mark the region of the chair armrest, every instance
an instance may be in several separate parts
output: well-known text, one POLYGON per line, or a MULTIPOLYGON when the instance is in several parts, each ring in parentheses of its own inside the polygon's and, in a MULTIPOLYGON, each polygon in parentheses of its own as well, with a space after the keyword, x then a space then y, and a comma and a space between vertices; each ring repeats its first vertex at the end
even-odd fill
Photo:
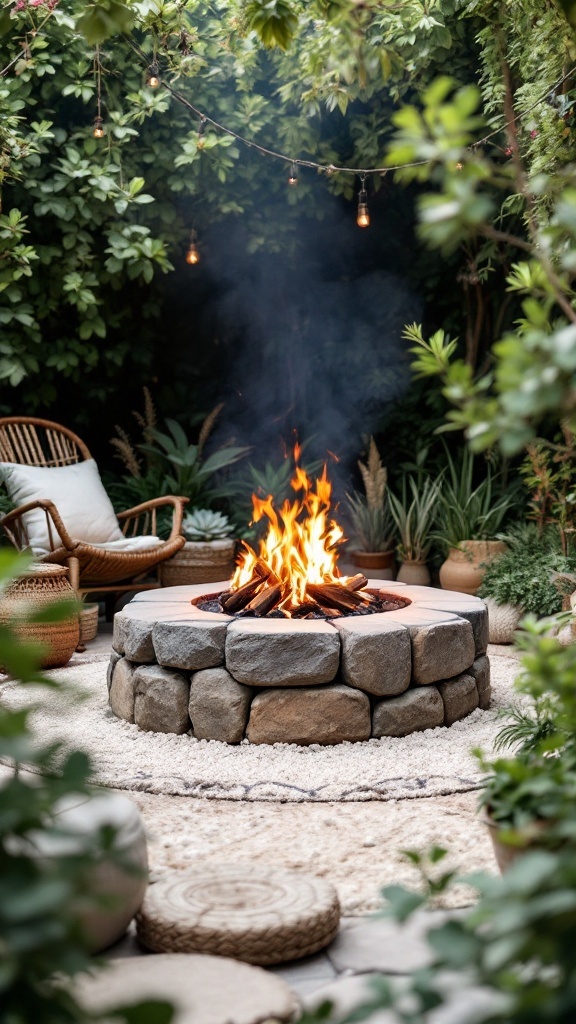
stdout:
POLYGON ((168 541, 181 535, 184 507, 189 501, 188 497, 168 495, 150 500, 117 514, 118 521, 122 524, 123 533, 127 536, 136 536, 140 533, 144 533, 151 529, 152 533, 156 533, 156 510, 166 506, 172 506, 173 510, 172 527, 168 541), (143 523, 143 530, 138 529, 141 519, 143 523))
POLYGON ((47 499, 39 499, 27 503, 11 511, 0 519, 0 524, 13 545, 20 551, 30 546, 29 538, 23 517, 26 513, 36 509, 43 509, 46 515, 49 537, 53 548, 57 547, 53 542, 51 525, 53 525, 63 547, 69 551, 73 551, 79 543, 71 538, 54 503, 47 499))

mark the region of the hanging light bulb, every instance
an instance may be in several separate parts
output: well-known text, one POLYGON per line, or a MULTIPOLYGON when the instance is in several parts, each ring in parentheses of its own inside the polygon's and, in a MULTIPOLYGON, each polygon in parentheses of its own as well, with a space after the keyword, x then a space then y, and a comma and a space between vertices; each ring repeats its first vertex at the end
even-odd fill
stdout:
POLYGON ((157 62, 154 61, 148 68, 147 72, 146 83, 151 89, 157 89, 161 83, 161 78, 157 62))
POLYGON ((207 122, 205 117, 201 117, 199 125, 198 133, 197 146, 198 149, 203 149, 205 144, 205 135, 204 137, 205 127, 207 122))
POLYGON ((368 227, 370 223, 370 219, 367 201, 368 197, 365 187, 365 174, 361 180, 361 188, 359 192, 358 199, 357 224, 358 226, 363 228, 368 227))
POLYGON ((200 261, 200 254, 196 244, 196 233, 194 229, 191 232, 189 246, 185 256, 186 262, 190 265, 197 265, 200 261))
POLYGON ((105 134, 101 109, 101 75, 102 69, 100 61, 100 53, 99 46, 96 46, 94 58, 94 71, 96 82, 96 92, 97 108, 92 131, 93 137, 97 139, 103 138, 105 134))
POLYGON ((288 179, 288 184, 291 186, 296 186, 298 182, 297 166, 296 166, 295 162, 292 162, 288 179))

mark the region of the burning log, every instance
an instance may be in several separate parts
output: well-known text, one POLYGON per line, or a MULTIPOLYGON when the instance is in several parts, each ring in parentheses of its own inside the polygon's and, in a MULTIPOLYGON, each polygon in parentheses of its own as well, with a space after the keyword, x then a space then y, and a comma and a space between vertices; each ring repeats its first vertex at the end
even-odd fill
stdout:
POLYGON ((372 603, 372 598, 355 592, 340 584, 308 584, 306 590, 307 595, 319 603, 342 612, 349 612, 358 610, 358 608, 372 603))
POLYGON ((282 600, 282 588, 280 584, 276 584, 272 586, 265 585, 264 589, 253 598, 245 607, 245 613, 251 612, 258 617, 267 615, 282 600))
POLYGON ((260 574, 256 576, 237 590, 220 595, 220 600, 223 610, 226 614, 235 614, 240 611, 250 602, 264 582, 260 574))
POLYGON ((362 589, 368 584, 368 579, 361 573, 359 573, 347 580, 347 581, 344 585, 348 590, 357 591, 362 589))
POLYGON ((322 615, 324 610, 321 607, 316 601, 309 600, 305 601, 296 608, 291 611, 291 618, 304 618, 311 613, 322 615))

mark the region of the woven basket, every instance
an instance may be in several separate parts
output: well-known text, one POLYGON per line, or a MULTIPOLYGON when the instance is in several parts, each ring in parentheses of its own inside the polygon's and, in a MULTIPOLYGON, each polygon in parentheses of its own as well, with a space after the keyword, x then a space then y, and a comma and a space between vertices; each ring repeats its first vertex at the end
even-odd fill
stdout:
POLYGON ((42 611, 51 603, 76 597, 68 578, 67 567, 49 563, 33 563, 24 575, 9 583, 0 598, 0 622, 13 628, 22 642, 41 644, 44 649, 39 666, 44 669, 63 666, 68 662, 79 642, 79 619, 76 611, 59 621, 47 623, 31 623, 27 621, 30 616, 42 611))
POLYGON ((97 603, 82 604, 79 615, 80 644, 84 645, 92 641, 96 638, 98 629, 98 623, 99 607, 97 603))
POLYGON ((188 542, 174 555, 160 565, 160 579, 162 587, 217 582, 230 579, 234 570, 234 554, 235 544, 234 540, 218 540, 209 542, 188 542))

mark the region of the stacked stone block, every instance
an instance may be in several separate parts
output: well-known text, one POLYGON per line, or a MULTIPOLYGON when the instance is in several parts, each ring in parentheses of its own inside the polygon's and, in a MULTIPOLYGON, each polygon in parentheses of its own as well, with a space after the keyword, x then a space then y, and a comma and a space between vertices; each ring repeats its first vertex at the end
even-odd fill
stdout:
POLYGON ((408 734, 437 726, 450 726, 479 707, 486 710, 490 702, 490 670, 486 650, 488 638, 487 612, 482 601, 464 594, 370 580, 371 589, 400 594, 412 603, 398 611, 324 621, 240 618, 201 611, 192 601, 225 588, 226 583, 172 588, 139 594, 115 617, 112 655, 108 673, 109 703, 115 715, 146 730, 180 734, 190 731, 198 738, 228 742, 326 744, 408 734))

